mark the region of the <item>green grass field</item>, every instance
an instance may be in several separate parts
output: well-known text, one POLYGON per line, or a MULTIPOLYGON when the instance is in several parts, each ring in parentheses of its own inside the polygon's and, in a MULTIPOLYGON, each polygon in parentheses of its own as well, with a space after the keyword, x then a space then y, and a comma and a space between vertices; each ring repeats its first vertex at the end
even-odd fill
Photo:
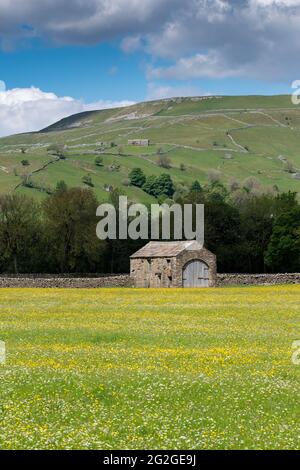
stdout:
POLYGON ((180 98, 139 104, 126 108, 84 113, 67 118, 39 133, 23 134, 0 139, 0 193, 17 191, 25 192, 37 198, 46 197, 45 187, 54 190, 58 181, 63 180, 70 186, 84 187, 82 177, 89 173, 92 178, 95 192, 100 200, 106 200, 108 195, 104 188, 106 183, 119 188, 133 201, 150 203, 154 200, 140 189, 129 187, 125 183, 133 167, 140 167, 148 175, 169 172, 175 182, 189 186, 196 178, 203 184, 208 183, 210 170, 218 171, 222 182, 227 185, 234 179, 241 183, 248 177, 255 177, 264 189, 272 189, 275 185, 282 191, 300 191, 300 108, 292 104, 289 96, 237 96, 233 97, 180 98), (64 144, 68 146, 67 159, 63 162, 57 162, 44 167, 45 163, 53 160, 46 150, 52 144, 64 144), (165 170, 157 165, 157 153, 160 148, 171 159, 171 169, 165 170), (129 139, 149 138, 152 144, 147 148, 127 145, 129 139), (39 190, 20 187, 24 173, 29 175, 39 190), (95 156, 103 155, 103 167, 95 166, 95 156), (288 160, 295 173, 287 173, 283 158, 288 160), (110 167, 115 163, 120 166, 117 171, 112 171, 110 167), (21 163, 25 159, 29 160, 30 166, 23 167, 21 163), (185 171, 179 171, 182 163, 185 167, 185 171))
POLYGON ((4 289, 0 291, 0 339, 6 342, 7 360, 5 365, 0 365, 0 412, 1 422, 0 449, 272 449, 299 449, 300 435, 299 381, 300 367, 292 364, 292 343, 300 338, 300 286, 229 288, 194 290, 145 290, 123 289, 77 290, 4 289))

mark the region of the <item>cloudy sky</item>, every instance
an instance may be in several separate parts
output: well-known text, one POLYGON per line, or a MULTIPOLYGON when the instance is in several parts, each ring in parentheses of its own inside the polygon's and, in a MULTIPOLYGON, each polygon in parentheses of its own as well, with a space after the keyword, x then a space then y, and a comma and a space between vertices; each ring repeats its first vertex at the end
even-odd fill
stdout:
POLYGON ((0 0, 0 135, 39 129, 67 115, 86 110, 125 105, 133 102, 166 97, 211 94, 269 94, 290 93, 291 82, 300 78, 299 62, 300 50, 300 0, 0 0))

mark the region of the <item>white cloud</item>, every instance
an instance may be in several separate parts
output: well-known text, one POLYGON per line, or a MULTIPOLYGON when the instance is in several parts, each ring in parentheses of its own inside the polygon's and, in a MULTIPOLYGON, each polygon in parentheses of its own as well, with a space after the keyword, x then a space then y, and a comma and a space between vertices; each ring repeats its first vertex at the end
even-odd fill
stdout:
POLYGON ((20 37, 44 36, 59 42, 88 44, 130 34, 137 31, 143 32, 152 30, 159 17, 159 24, 169 18, 171 9, 178 6, 182 0, 68 0, 16 0, 12 2, 8 0, 0 0, 0 33, 7 39, 13 36, 20 37))
POLYGON ((53 93, 48 93, 34 87, 23 89, 17 89, 5 90, 5 86, 0 93, 0 120, 1 124, 0 131, 0 136, 10 135, 11 134, 35 131, 39 130, 61 119, 70 115, 85 111, 127 106, 135 103, 128 101, 108 101, 102 100, 92 103, 85 103, 70 97, 59 97, 53 93))
POLYGON ((143 48, 141 36, 137 35, 139 36, 128 36, 124 38, 121 42, 121 47, 124 52, 128 53, 132 53, 137 51, 138 50, 143 48))
POLYGON ((295 6, 299 5, 299 0, 250 0, 250 3, 255 6, 270 6, 274 5, 281 6, 295 6))
POLYGON ((213 78, 211 77, 223 78, 237 75, 237 70, 233 70, 224 64, 222 58, 215 52, 206 54, 197 54, 191 57, 179 59, 174 65, 168 67, 154 68, 148 67, 148 77, 151 79, 174 79, 174 78, 182 80, 191 79, 195 79, 200 77, 213 78))
POLYGON ((26 38, 41 37, 62 44, 95 44, 102 41, 119 40, 124 52, 134 52, 141 49, 152 56, 152 65, 159 59, 166 59, 169 65, 152 66, 150 73, 150 80, 163 78, 176 79, 195 79, 205 77, 226 77, 231 76, 278 81, 285 80, 291 81, 298 78, 298 58, 300 54, 299 32, 300 28, 300 0, 112 0, 13 0, 0 0, 0 47, 9 48, 26 38))
POLYGON ((300 27, 300 0, 235 0, 231 1, 223 0, 197 0, 186 3, 186 9, 182 15, 174 15, 172 20, 163 25, 161 31, 149 33, 147 50, 156 57, 167 59, 172 61, 171 65, 150 68, 150 78, 159 79, 163 78, 184 80, 208 77, 220 78, 227 77, 238 77, 279 81, 284 80, 292 80, 299 75, 299 70, 297 58, 300 53, 299 31, 300 27))

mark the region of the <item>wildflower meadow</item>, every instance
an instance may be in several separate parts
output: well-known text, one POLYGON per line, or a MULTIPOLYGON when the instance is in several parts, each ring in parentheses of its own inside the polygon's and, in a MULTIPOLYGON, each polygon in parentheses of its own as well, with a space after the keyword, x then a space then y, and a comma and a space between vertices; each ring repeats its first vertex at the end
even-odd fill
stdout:
POLYGON ((300 405, 299 400, 300 366, 292 363, 292 343, 300 338, 300 286, 277 286, 273 287, 247 287, 241 288, 152 290, 114 289, 76 290, 3 289, 0 293, 0 339, 6 345, 6 362, 0 365, 0 449, 267 449, 297 449, 300 443, 300 405))

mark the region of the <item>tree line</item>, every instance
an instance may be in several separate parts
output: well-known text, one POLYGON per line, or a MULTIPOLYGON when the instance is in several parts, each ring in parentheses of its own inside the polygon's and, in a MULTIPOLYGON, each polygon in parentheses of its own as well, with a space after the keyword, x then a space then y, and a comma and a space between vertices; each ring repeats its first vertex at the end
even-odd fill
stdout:
MULTIPOLYGON (((0 195, 0 273, 120 273, 129 271, 129 256, 146 243, 146 240, 111 240, 101 241, 96 236, 96 226, 99 221, 95 215, 99 202, 91 188, 68 188, 64 182, 60 182, 53 194, 49 195, 40 203, 27 196, 20 194, 0 195)), ((131 183, 146 189, 152 187, 153 194, 162 202, 184 204, 205 204, 205 233, 206 247, 217 255, 219 272, 259 273, 264 272, 300 272, 300 208, 296 193, 258 192, 248 187, 241 187, 229 190, 218 181, 213 181, 203 187, 197 180, 188 188, 175 187, 169 176, 149 177, 145 179, 136 169, 131 175, 131 183)), ((114 189, 110 194, 110 202, 118 208, 119 189, 114 189)))

